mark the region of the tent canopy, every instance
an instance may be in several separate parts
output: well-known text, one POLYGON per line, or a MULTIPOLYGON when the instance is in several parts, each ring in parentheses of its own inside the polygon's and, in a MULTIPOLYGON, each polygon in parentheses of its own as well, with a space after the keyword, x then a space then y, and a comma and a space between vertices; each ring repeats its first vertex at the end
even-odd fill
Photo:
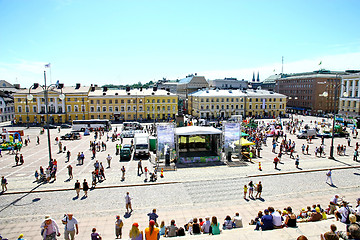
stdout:
MULTIPOLYGON (((255 143, 247 140, 245 138, 241 138, 240 144, 242 145, 240 146, 246 146, 255 145, 255 143)), ((239 140, 238 140, 233 143, 237 146, 239 145, 239 140)))
POLYGON ((179 127, 175 129, 175 135, 180 136, 199 135, 207 135, 222 134, 222 131, 217 129, 213 127, 192 126, 191 126, 186 126, 188 127, 179 127))

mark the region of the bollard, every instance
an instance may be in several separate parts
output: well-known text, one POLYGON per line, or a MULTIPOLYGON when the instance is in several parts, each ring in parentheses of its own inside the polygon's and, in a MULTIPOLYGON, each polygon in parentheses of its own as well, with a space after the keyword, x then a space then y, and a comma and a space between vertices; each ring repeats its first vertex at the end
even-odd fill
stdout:
POLYGON ((164 177, 163 174, 163 168, 161 168, 161 173, 160 177, 163 178, 164 177))
POLYGON ((259 170, 262 171, 261 162, 259 162, 259 170))

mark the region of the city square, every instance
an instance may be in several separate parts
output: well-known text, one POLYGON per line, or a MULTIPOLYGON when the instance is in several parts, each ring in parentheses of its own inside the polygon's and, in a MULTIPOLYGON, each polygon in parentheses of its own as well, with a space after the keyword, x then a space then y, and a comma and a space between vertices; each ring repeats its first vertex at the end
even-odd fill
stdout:
MULTIPOLYGON (((288 138, 296 142, 295 155, 300 155, 300 166, 296 168, 293 159, 284 153, 278 168, 274 169, 273 159, 277 155, 271 152, 271 136, 267 141, 267 146, 263 145, 260 158, 254 158, 253 163, 247 162, 246 166, 234 167, 228 166, 224 160, 217 165, 201 164, 192 165, 178 164, 177 170, 165 170, 163 179, 158 176, 157 182, 145 182, 145 175, 137 176, 138 160, 122 161, 115 153, 115 146, 118 142, 106 141, 106 134, 99 140, 106 143, 106 151, 97 152, 96 158, 92 160, 89 142, 94 140, 94 134, 82 136, 80 140, 61 141, 71 153, 70 161, 66 162, 66 154, 58 152, 54 139, 72 130, 62 128, 60 134, 57 129, 51 129, 51 139, 52 157, 58 161, 57 179, 41 185, 35 181, 34 172, 41 166, 46 167, 49 161, 46 132, 40 135, 40 128, 24 129, 24 137, 29 136, 31 141, 29 145, 22 148, 20 152, 24 157, 24 164, 16 167, 13 155, 3 150, 1 174, 7 178, 8 190, 0 196, 1 200, 0 232, 2 236, 12 239, 23 233, 27 239, 40 239, 40 225, 46 215, 50 215, 59 225, 62 233, 61 218, 67 213, 73 213, 79 222, 79 234, 75 239, 88 239, 92 228, 96 227, 104 239, 115 239, 114 226, 115 216, 119 214, 124 223, 122 238, 126 239, 132 223, 137 222, 142 230, 147 226, 148 219, 147 214, 156 208, 160 221, 164 220, 167 225, 174 218, 178 226, 186 224, 189 219, 196 217, 217 216, 220 224, 227 214, 232 216, 238 211, 243 219, 244 229, 226 230, 218 236, 186 236, 186 238, 247 239, 273 239, 293 239, 302 234, 311 239, 319 239, 320 233, 324 233, 334 221, 334 218, 314 223, 300 223, 295 232, 290 229, 281 229, 259 233, 253 231, 254 226, 248 224, 258 212, 271 205, 280 210, 290 205, 296 214, 304 207, 319 203, 325 209, 335 193, 341 195, 355 207, 355 201, 359 196, 359 163, 353 160, 353 153, 357 139, 353 139, 345 157, 334 154, 335 160, 328 159, 331 138, 325 139, 325 149, 326 157, 314 157, 314 149, 322 143, 320 138, 314 139, 310 145, 309 155, 301 154, 301 145, 307 141, 285 131, 288 138), (97 184, 95 188, 89 191, 87 199, 83 197, 83 192, 77 199, 73 184, 77 179, 81 182, 85 179, 91 184, 91 174, 96 160, 104 163, 106 180, 97 184), (243 185, 250 181, 263 183, 262 199, 243 199, 243 185), (130 193, 134 211, 126 215, 125 202, 126 192, 130 193), (326 183, 326 174, 329 169, 333 169, 333 186, 326 183), (77 152, 84 152, 85 160, 83 165, 77 165, 77 152), (67 168, 69 164, 73 166, 74 179, 69 180, 67 168), (106 168, 107 164, 106 158, 109 153, 112 157, 111 168, 106 168), (125 180, 121 181, 121 166, 126 168, 125 180), (40 144, 36 143, 36 136, 40 136, 40 144), (262 171, 257 167, 260 160, 262 167, 262 171)), ((143 160, 141 165, 153 171, 155 164, 155 158, 153 154, 148 160, 143 160)), ((322 120, 320 118, 298 115, 294 116, 306 123, 322 120)), ((335 138, 334 145, 347 144, 347 138, 335 138)), ((340 230, 344 230, 346 225, 336 222, 340 230)), ((114 124, 111 128, 121 130, 121 125, 114 124)), ((130 138, 124 138, 124 144, 130 143, 130 138)), ((283 122, 290 121, 284 117, 283 122)), ((324 121, 331 122, 331 118, 324 121)))

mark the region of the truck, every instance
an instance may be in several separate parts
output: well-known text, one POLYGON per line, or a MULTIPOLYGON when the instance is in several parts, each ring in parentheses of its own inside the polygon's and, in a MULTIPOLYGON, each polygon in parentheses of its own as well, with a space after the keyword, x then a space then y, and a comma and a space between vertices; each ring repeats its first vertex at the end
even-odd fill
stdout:
POLYGON ((150 154, 149 149, 149 135, 146 133, 136 133, 134 136, 134 156, 137 157, 149 157, 150 154))

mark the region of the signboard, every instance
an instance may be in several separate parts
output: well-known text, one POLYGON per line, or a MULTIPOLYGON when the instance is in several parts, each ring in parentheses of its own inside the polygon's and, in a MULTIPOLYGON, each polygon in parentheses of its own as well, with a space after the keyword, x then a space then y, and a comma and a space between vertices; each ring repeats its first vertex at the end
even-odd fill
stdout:
POLYGON ((164 124, 158 124, 156 125, 157 129, 157 155, 159 158, 165 158, 165 155, 167 152, 172 155, 174 154, 173 151, 175 151, 175 127, 173 123, 166 123, 164 124))
POLYGON ((230 146, 228 145, 235 141, 240 140, 240 123, 225 123, 224 130, 224 147, 227 148, 230 146))

